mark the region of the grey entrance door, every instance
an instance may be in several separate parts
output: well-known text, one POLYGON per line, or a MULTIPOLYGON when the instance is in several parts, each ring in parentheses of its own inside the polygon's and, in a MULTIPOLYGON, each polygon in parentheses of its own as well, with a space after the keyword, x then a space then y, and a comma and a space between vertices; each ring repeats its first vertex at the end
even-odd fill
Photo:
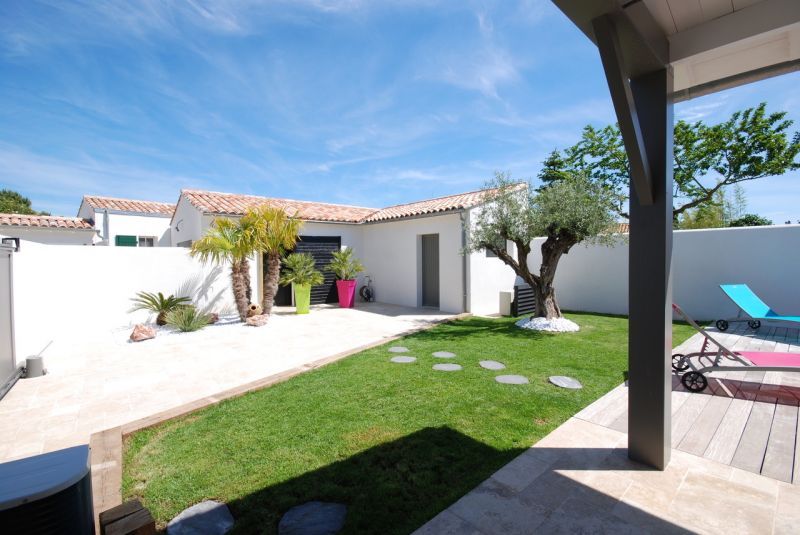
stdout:
POLYGON ((422 291, 421 302, 422 306, 439 308, 439 234, 421 235, 421 273, 422 291))

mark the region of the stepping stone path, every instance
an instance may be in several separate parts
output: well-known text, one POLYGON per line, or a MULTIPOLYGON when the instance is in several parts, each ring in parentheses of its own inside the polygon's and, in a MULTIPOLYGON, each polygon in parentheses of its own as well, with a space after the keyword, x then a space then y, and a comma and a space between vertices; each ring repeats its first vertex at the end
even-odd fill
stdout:
POLYGON ((480 366, 485 369, 490 370, 501 370, 506 368, 506 366, 500 362, 491 360, 485 360, 479 362, 480 366))
POLYGON ((185 509, 167 524, 167 535, 223 535, 232 529, 234 520, 227 506, 220 502, 207 500, 185 509))
POLYGON ((530 382, 526 377, 518 375, 502 375, 494 377, 498 383, 507 384, 527 384, 530 382))
POLYGON ((432 354, 434 357, 439 358, 453 358, 456 356, 454 353, 445 351, 437 351, 432 354))
POLYGON ((462 370, 462 366, 457 364, 447 363, 445 364, 437 364, 433 365, 433 369, 439 371, 457 371, 462 370))
POLYGON ((409 351, 409 349, 405 347, 401 346, 393 346, 388 349, 389 352, 394 353, 404 353, 409 351))
POLYGON ((344 525, 347 513, 347 506, 343 504, 313 501, 289 509, 280 520, 278 530, 278 535, 332 535, 338 533, 344 525))
POLYGON ((579 381, 573 378, 565 376, 550 376, 549 379, 550 382, 555 385, 562 388, 573 389, 581 389, 582 385, 579 381))
POLYGON ((395 356, 390 359, 391 362, 398 363, 412 363, 416 361, 416 357, 406 356, 395 356))

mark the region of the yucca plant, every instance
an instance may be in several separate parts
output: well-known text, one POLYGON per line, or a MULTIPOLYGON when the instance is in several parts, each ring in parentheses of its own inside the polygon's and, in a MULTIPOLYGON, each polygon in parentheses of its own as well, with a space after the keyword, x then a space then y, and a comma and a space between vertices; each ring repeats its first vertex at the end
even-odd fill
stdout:
POLYGON ((191 332, 199 330, 208 325, 210 321, 210 317, 206 314, 199 311, 196 307, 183 305, 167 313, 166 318, 166 323, 171 326, 183 332, 191 332))
POLYGON ((329 271, 334 273, 339 280, 354 280, 358 274, 364 271, 364 267, 360 260, 353 256, 353 250, 349 247, 340 251, 332 252, 333 259, 326 268, 329 271))
POLYGON ((292 284, 314 286, 324 283, 324 276, 319 270, 315 269, 315 260, 310 254, 304 253, 294 253, 287 256, 283 262, 284 268, 284 272, 280 277, 280 284, 286 286, 292 284))
POLYGON ((130 311, 147 310, 157 314, 156 323, 161 327, 167 323, 166 318, 167 314, 172 311, 191 302, 190 298, 186 297, 177 297, 173 295, 166 297, 161 292, 153 293, 141 291, 137 293, 135 298, 131 298, 134 304, 130 311))

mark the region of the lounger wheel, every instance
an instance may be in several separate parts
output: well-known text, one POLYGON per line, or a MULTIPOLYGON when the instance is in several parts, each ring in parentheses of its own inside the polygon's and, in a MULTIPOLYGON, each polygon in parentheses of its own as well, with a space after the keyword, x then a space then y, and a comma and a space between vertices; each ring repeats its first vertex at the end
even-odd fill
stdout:
POLYGON ((676 354, 672 356, 672 369, 679 372, 687 370, 690 366, 689 363, 689 359, 685 358, 684 354, 676 354))
POLYGON ((698 372, 693 371, 682 375, 681 381, 684 387, 691 392, 702 392, 708 385, 708 380, 704 375, 698 372))
POLYGON ((748 325, 751 329, 756 330, 760 328, 761 324, 762 323, 758 320, 748 320, 748 325))
POLYGON ((721 319, 716 321, 716 326, 719 331, 725 331, 728 329, 729 325, 728 321, 721 319))

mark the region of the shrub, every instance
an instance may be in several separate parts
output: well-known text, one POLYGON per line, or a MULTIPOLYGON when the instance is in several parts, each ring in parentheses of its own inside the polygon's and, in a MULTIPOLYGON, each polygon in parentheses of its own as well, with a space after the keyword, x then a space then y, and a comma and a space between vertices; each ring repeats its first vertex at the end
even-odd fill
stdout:
POLYGON ((360 260, 354 257, 352 249, 348 247, 340 251, 337 251, 332 254, 333 258, 326 269, 334 273, 339 280, 352 280, 360 273, 364 271, 364 267, 360 260))
POLYGON ((311 255, 306 253, 292 253, 284 259, 284 271, 280 278, 280 284, 286 286, 293 283, 299 285, 309 285, 313 286, 321 284, 325 281, 321 272, 315 269, 315 261, 311 255))
POLYGON ((161 292, 155 293, 146 292, 142 291, 137 293, 135 298, 132 298, 134 305, 129 312, 140 310, 147 310, 157 314, 156 323, 160 326, 167 324, 166 317, 168 313, 180 307, 185 306, 191 302, 190 298, 186 297, 177 297, 173 295, 166 297, 161 292))
POLYGON ((171 326, 183 332, 191 332, 199 330, 206 326, 210 323, 210 316, 199 311, 196 307, 183 305, 167 313, 166 318, 166 323, 171 326))

